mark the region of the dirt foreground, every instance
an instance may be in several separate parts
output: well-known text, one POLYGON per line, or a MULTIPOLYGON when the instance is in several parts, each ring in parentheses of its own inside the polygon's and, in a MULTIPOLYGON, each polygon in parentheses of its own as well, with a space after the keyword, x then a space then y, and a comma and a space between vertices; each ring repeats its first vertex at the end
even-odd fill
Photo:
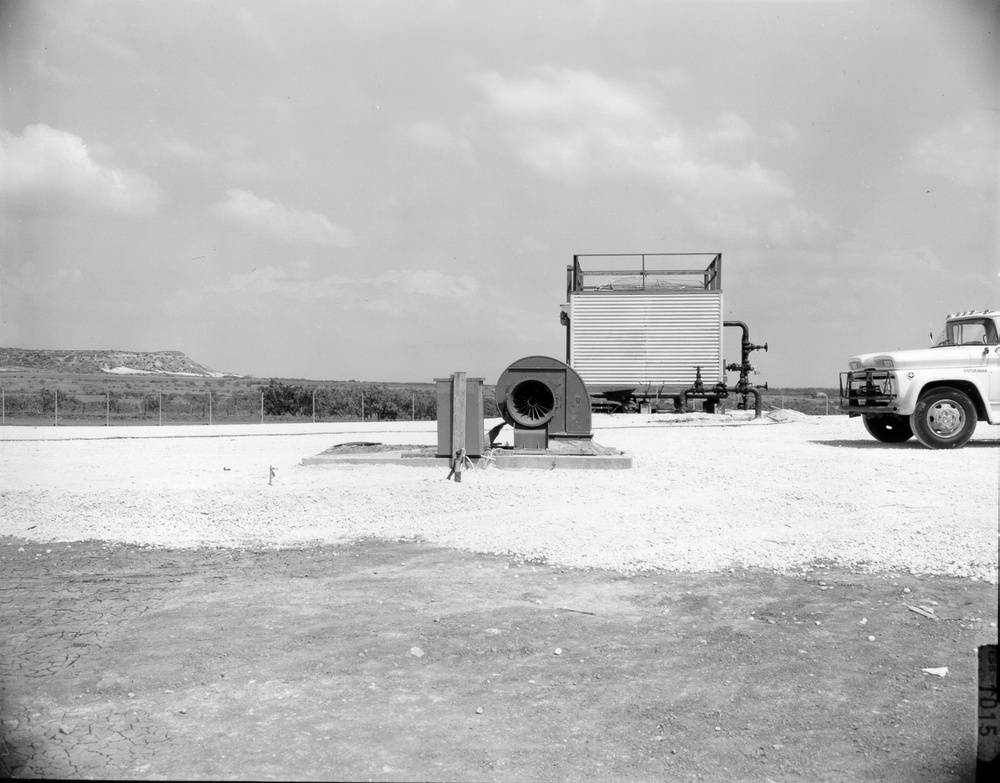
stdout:
MULTIPOLYGON (((4 443, 2 497, 11 522, 0 521, 0 677, 1 763, 15 777, 149 779, 523 780, 971 781, 974 775, 976 646, 997 640, 996 552, 970 551, 964 563, 901 566, 927 559, 921 535, 879 564, 846 563, 841 539, 831 539, 831 557, 769 568, 741 565, 707 568, 580 568, 529 552, 478 552, 426 540, 393 541, 354 535, 305 546, 223 545, 153 546, 114 540, 115 518, 100 541, 72 539, 63 504, 94 504, 107 515, 107 488, 83 491, 61 443, 4 443), (32 467, 47 449, 64 470, 45 477, 32 467), (949 569, 981 572, 992 559, 993 579, 948 574, 949 569), (21 515, 27 509, 37 516, 34 530, 21 515), (32 493, 48 494, 52 513, 32 493)), ((819 444, 806 455, 836 452, 855 462, 944 466, 940 453, 872 447, 841 420, 772 431, 766 438, 819 444)), ((295 487, 344 480, 346 472, 311 472, 280 462, 278 476, 295 487)), ((173 498, 133 463, 134 492, 153 501, 173 498)), ((992 525, 995 549, 997 473, 982 477, 992 494, 972 526, 992 525)), ((1000 444, 989 431, 977 448, 951 459, 981 464, 1000 444)), ((643 445, 638 435, 610 428, 600 439, 613 445, 643 445)), ((301 513, 302 494, 284 511, 272 509, 276 525, 301 513)), ((744 434, 719 431, 690 443, 737 442, 744 434)), ((824 531, 822 517, 805 502, 786 519, 800 513, 824 531)), ((317 452, 310 434, 297 449, 303 457, 317 452)), ((912 512, 925 533, 934 513, 912 512)), ((121 525, 134 533, 131 512, 123 511, 121 525)), ((349 472, 362 483, 374 466, 349 472)), ((349 438, 318 433, 326 445, 349 438)), ((233 479, 192 476, 191 484, 233 479)), ((264 457, 289 449, 274 442, 264 457)), ((117 487, 121 468, 107 466, 117 487)), ((529 493, 542 484, 526 477, 529 493)))

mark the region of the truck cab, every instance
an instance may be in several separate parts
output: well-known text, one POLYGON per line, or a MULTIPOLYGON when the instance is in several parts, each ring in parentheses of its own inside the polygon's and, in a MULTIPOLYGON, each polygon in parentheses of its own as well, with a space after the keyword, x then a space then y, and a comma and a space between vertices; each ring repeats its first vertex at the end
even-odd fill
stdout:
POLYGON ((1000 310, 964 311, 947 316, 944 327, 930 348, 856 355, 849 360, 849 370, 840 374, 841 407, 852 417, 861 416, 868 432, 879 441, 890 443, 904 442, 915 436, 925 447, 939 449, 960 448, 971 438, 979 421, 1000 424, 1000 310))

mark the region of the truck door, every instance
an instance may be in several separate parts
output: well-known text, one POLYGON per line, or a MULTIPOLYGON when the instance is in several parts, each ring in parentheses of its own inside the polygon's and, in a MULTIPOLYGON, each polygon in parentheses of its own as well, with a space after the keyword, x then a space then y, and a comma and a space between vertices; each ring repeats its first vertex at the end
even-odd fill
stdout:
POLYGON ((989 384, 989 390, 990 404, 994 411, 994 414, 1000 413, 1000 345, 991 345, 987 347, 986 365, 987 364, 990 377, 989 384))

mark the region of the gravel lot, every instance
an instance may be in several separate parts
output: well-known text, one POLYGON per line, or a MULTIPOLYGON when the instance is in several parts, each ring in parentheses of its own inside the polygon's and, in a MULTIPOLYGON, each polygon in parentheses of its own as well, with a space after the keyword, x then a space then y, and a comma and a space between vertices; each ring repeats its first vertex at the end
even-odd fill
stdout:
POLYGON ((436 444, 434 422, 120 428, 76 427, 6 427, 0 430, 0 534, 42 542, 101 540, 156 546, 285 547, 316 543, 339 544, 368 537, 416 539, 469 551, 510 555, 573 567, 598 567, 630 572, 649 568, 698 573, 757 566, 786 572, 817 561, 863 571, 944 574, 997 582, 997 533, 1000 486, 1000 428, 981 425, 972 442, 960 451, 931 451, 913 441, 892 447, 870 439, 859 420, 777 411, 755 422, 748 414, 664 416, 594 416, 595 441, 633 454, 634 468, 627 471, 468 471, 460 484, 446 480, 447 469, 400 466, 301 466, 300 461, 339 443, 360 440, 412 445, 436 444))

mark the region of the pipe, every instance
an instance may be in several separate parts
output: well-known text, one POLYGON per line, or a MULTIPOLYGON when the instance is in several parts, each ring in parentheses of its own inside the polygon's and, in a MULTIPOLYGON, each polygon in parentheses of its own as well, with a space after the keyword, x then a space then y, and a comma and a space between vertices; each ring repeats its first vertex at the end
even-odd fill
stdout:
POLYGON ((569 315, 564 311, 560 311, 560 323, 565 326, 565 352, 566 356, 565 363, 571 366, 571 321, 569 315))
POLYGON ((738 327, 742 330, 741 351, 741 361, 739 365, 733 364, 727 366, 726 370, 737 371, 741 374, 735 389, 736 393, 742 396, 744 409, 746 408, 747 394, 753 394, 755 399, 755 418, 761 418, 761 398, 760 391, 749 382, 749 374, 752 369, 749 359, 749 355, 752 351, 761 349, 768 351, 766 342, 763 346, 751 344, 749 337, 749 329, 745 322, 739 321, 724 321, 723 326, 728 327, 738 327))
POLYGON ((699 365, 696 369, 696 378, 693 385, 681 393, 684 411, 688 412, 688 404, 690 399, 706 399, 706 412, 714 413, 715 405, 720 401, 728 397, 729 391, 724 381, 715 384, 710 391, 706 392, 704 384, 701 378, 701 369, 699 365))
POLYGON ((737 327, 741 328, 743 336, 742 337, 742 344, 749 344, 749 329, 745 322, 739 321, 723 321, 723 327, 737 327))
POLYGON ((687 413, 689 410, 688 404, 690 398, 696 396, 701 397, 704 392, 704 385, 701 376, 701 366, 696 366, 696 377, 692 386, 682 391, 681 395, 683 403, 683 410, 687 413))

